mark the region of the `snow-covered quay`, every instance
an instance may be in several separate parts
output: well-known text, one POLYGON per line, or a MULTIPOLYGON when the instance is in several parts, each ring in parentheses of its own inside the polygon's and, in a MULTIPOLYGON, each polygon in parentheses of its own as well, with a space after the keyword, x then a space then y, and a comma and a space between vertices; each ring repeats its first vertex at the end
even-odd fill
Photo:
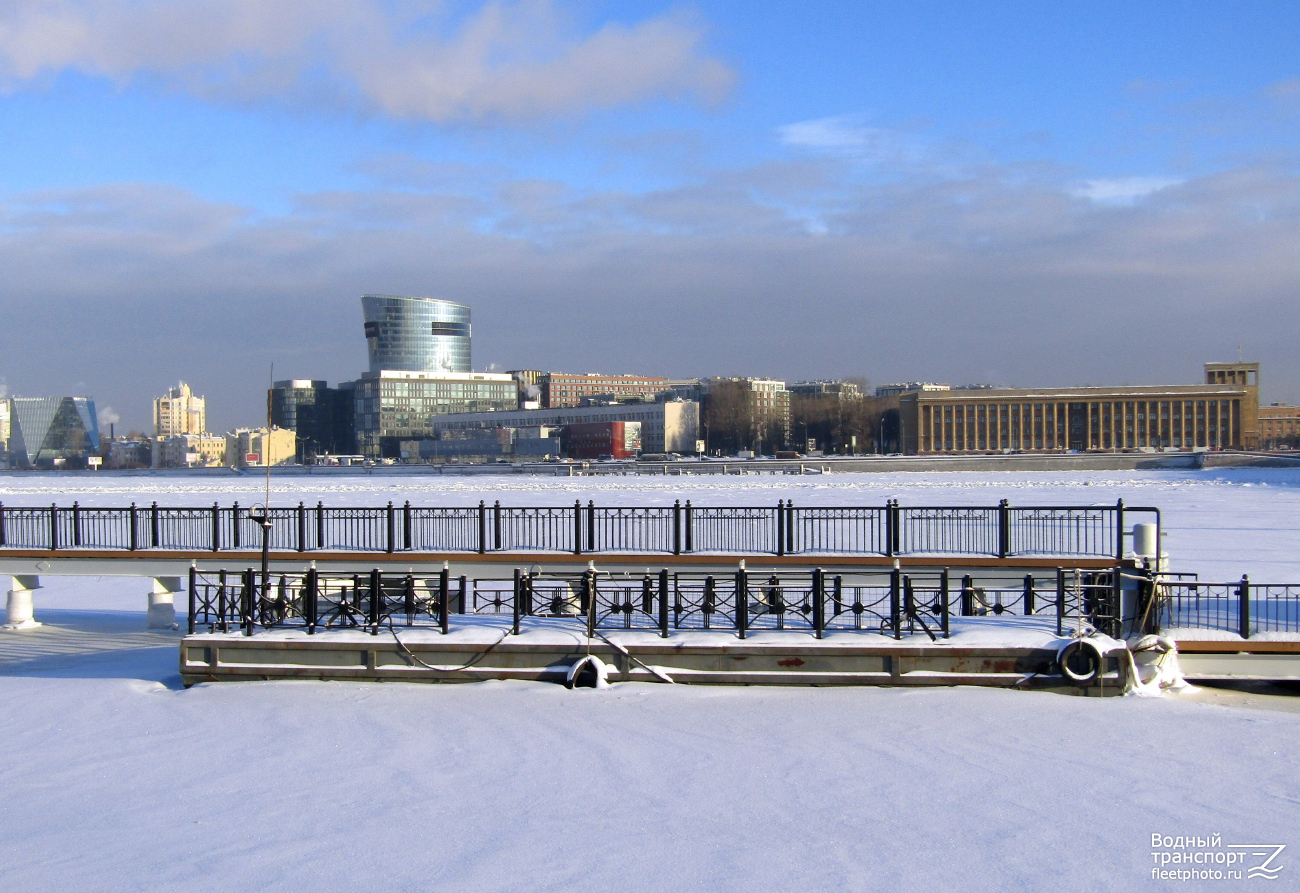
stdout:
MULTIPOLYGON (((634 683, 578 692, 543 683, 495 682, 448 686, 296 682, 179 686, 175 634, 142 633, 145 587, 139 580, 52 580, 37 595, 41 630, 0 635, 0 705, 5 712, 0 820, 0 888, 7 890, 824 890, 1157 890, 1173 882, 1153 878, 1152 835, 1222 835, 1222 842, 1300 845, 1300 763, 1297 713, 1218 706, 1206 689, 1158 698, 1083 698, 989 690, 706 688, 634 683)), ((714 504, 875 504, 894 497, 914 504, 1107 503, 1119 498, 1163 508, 1173 562, 1206 578, 1300 581, 1300 474, 1283 471, 1076 475, 904 475, 674 481, 547 480, 449 481, 373 478, 273 481, 273 499, 364 505, 392 500, 455 505, 494 497, 517 504, 562 504, 575 498, 627 504, 689 498, 714 504)), ((13 477, 0 479, 5 504, 259 501, 256 479, 13 477)), ((1222 880, 1174 884, 1181 889, 1234 887, 1222 880)), ((1295 869, 1287 867, 1278 889, 1296 885, 1295 869)))

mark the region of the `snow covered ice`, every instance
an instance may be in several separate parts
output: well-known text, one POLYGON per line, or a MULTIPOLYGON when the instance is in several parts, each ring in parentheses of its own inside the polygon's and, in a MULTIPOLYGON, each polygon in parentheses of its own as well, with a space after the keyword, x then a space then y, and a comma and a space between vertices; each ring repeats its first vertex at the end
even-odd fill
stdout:
MULTIPOLYGON (((1151 880, 1151 835, 1223 835, 1224 842, 1273 842, 1300 849, 1300 714, 1213 706, 1202 691, 1160 698, 1087 698, 990 690, 712 688, 640 684, 568 691, 558 684, 497 682, 446 686, 300 682, 179 686, 175 634, 142 632, 147 581, 48 579, 35 596, 39 631, 0 634, 0 748, 0 889, 29 891, 804 890, 1156 890, 1171 882, 1151 880)), ((1300 581, 1300 472, 1243 470, 1193 473, 832 475, 813 477, 551 479, 370 476, 273 479, 273 501, 360 505, 409 500, 421 504, 563 504, 577 498, 612 505, 692 499, 705 504, 878 504, 891 497, 913 504, 1131 503, 1161 507, 1174 566, 1213 579, 1300 581)), ((4 504, 260 502, 260 479, 23 475, 0 478, 4 504)), ((1300 871, 1287 859, 1276 889, 1300 888, 1300 871)))

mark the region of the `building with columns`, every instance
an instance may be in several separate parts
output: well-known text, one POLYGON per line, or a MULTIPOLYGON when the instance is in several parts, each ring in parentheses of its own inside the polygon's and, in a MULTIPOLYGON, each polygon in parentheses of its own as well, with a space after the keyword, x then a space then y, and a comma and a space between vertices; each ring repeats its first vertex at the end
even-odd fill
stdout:
POLYGON ((1011 451, 1027 452, 1234 449, 1259 448, 1258 363, 1207 363, 1205 385, 920 391, 900 395, 900 423, 904 451, 913 454, 977 453, 1011 451))

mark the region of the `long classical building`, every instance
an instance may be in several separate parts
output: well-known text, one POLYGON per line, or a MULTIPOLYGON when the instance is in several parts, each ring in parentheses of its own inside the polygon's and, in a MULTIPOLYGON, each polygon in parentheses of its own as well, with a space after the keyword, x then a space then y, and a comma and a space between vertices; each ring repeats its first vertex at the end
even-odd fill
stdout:
POLYGON ((1033 389, 923 390, 899 395, 903 450, 915 454, 993 452, 998 451, 1080 451, 1254 449, 1259 447, 1258 363, 1207 364, 1205 385, 1033 389))

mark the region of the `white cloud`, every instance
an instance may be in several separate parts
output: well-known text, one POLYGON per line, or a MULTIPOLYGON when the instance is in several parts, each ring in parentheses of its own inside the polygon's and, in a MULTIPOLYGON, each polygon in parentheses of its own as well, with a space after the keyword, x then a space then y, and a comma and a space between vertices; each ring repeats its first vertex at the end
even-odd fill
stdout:
POLYGON ((870 130, 862 125, 860 117, 846 115, 811 120, 784 125, 778 128, 779 137, 784 144, 806 148, 825 149, 860 149, 870 141, 870 130))
POLYGON ((735 74, 705 51, 702 25, 688 15, 669 14, 630 24, 608 23, 589 34, 576 34, 550 0, 488 3, 464 19, 455 19, 440 3, 369 0, 9 0, 0 7, 0 87, 13 90, 70 69, 124 84, 144 78, 206 98, 242 101, 285 99, 342 104, 409 119, 436 121, 514 120, 573 114, 660 97, 695 96, 714 101, 729 89, 735 74))
POLYGON ((347 379, 366 367, 357 296, 367 291, 437 293, 464 300, 474 308, 476 366, 596 368, 683 375, 743 369, 779 377, 812 378, 857 371, 874 378, 973 378, 970 344, 978 344, 1014 380, 1047 386, 1085 381, 1196 381, 1196 361, 1244 344, 1267 365, 1273 400, 1300 395, 1300 370, 1287 325, 1300 275, 1300 178, 1287 168, 1248 168, 1188 181, 1175 202, 1139 202, 1127 213, 1069 198, 1050 174, 1036 181, 1017 170, 990 169, 959 179, 864 184, 835 159, 802 160, 704 176, 700 182, 643 194, 580 191, 549 181, 500 180, 494 197, 461 194, 448 186, 307 195, 289 215, 254 215, 171 188, 125 184, 0 198, 0 260, 7 295, 0 345, 11 387, 26 393, 63 392, 83 378, 132 425, 146 425, 150 396, 175 379, 204 380, 215 427, 254 420, 264 404, 264 383, 247 371, 274 361, 287 377, 347 379), (764 200, 776 194, 789 208, 764 200))
POLYGON ((1180 178, 1153 176, 1133 176, 1130 177, 1090 179, 1070 191, 1072 195, 1100 204, 1131 205, 1138 200, 1161 190, 1186 182, 1180 178))

